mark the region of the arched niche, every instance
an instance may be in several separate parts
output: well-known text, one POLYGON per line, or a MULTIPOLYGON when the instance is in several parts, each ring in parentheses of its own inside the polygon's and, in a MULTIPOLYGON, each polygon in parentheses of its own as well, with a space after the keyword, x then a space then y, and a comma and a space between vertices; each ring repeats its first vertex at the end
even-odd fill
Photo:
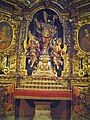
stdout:
POLYGON ((34 33, 32 34, 38 37, 35 27, 36 27, 35 24, 35 19, 37 19, 39 23, 42 23, 40 24, 45 23, 51 24, 51 25, 56 27, 57 31, 57 35, 54 37, 59 38, 61 38, 63 42, 63 27, 62 23, 60 19, 61 19, 57 13, 57 12, 54 11, 54 10, 47 8, 49 9, 42 9, 38 11, 33 15, 32 20, 30 23, 29 28, 27 29, 31 30, 31 33, 34 33))
MULTIPOLYGON (((40 45, 40 54, 41 54, 43 50, 43 46, 40 44, 43 44, 42 41, 43 38, 41 37, 44 36, 40 33, 39 35, 39 32, 42 32, 42 30, 39 31, 39 27, 37 31, 37 28, 35 23, 36 21, 34 20, 37 20, 37 22, 41 27, 47 23, 48 24, 50 24, 50 28, 52 25, 52 29, 56 29, 56 33, 55 33, 53 38, 55 43, 55 45, 59 38, 60 38, 62 44, 61 47, 63 48, 67 43, 67 37, 66 39, 67 35, 66 36, 67 32, 67 27, 68 15, 69 15, 67 11, 65 9, 63 12, 63 8, 62 8, 55 3, 50 2, 52 3, 47 6, 46 6, 41 3, 36 4, 29 9, 24 11, 24 16, 27 22, 26 31, 26 37, 24 41, 24 49, 26 46, 27 43, 28 45, 29 38, 29 34, 31 34, 33 38, 34 37, 36 38, 40 45)), ((64 72, 62 73, 68 74, 69 70, 69 64, 68 55, 65 56, 67 57, 64 56, 65 59, 64 64, 65 67, 63 69, 64 72), (65 62, 68 61, 67 63, 65 62)), ((26 65, 24 64, 26 67, 27 69, 27 58, 26 60, 26 65)), ((48 46, 50 43, 49 41, 48 46)), ((27 52, 27 50, 24 51, 27 52)), ((66 45, 65 47, 67 47, 66 45)))
MULTIPOLYGON (((59 15, 58 17, 57 13, 50 9, 42 9, 38 11, 33 15, 32 21, 31 21, 28 29, 29 33, 27 41, 27 53, 26 65, 28 73, 28 75, 31 75, 35 65, 35 67, 37 67, 39 66, 39 70, 42 70, 43 73, 46 70, 49 74, 49 67, 47 70, 46 66, 48 66, 48 62, 50 61, 51 66, 53 66, 56 70, 57 71, 57 66, 59 67, 58 69, 60 69, 57 73, 57 74, 59 73, 60 75, 57 76, 61 76, 61 75, 61 66, 63 70, 63 65, 60 65, 62 64, 58 62, 63 62, 63 58, 61 56, 61 52, 60 54, 55 51, 57 45, 59 40, 60 40, 61 44, 59 49, 63 48, 63 29, 62 24, 59 19, 59 15), (61 58, 59 58, 55 57, 54 53, 55 54, 61 58), (45 58, 49 59, 45 61, 45 58), (37 64, 41 64, 42 62, 42 65, 39 65, 37 64), (41 68, 40 66, 41 66, 43 67, 41 68), (41 60, 42 59, 44 60, 41 60), (56 60, 57 59, 59 60, 56 60)), ((51 70, 53 68, 51 67, 50 67, 51 70)), ((57 51, 60 52, 60 51, 61 50, 57 51)))

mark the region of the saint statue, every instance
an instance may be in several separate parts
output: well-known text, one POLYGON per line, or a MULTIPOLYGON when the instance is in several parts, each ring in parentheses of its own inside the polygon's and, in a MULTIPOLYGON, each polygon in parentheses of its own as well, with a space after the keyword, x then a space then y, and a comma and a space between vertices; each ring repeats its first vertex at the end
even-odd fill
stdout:
POLYGON ((54 39, 54 36, 56 32, 56 25, 55 27, 53 23, 53 26, 50 20, 48 20, 48 16, 46 12, 45 11, 43 12, 44 22, 40 22, 36 19, 35 18, 36 29, 39 34, 41 34, 42 41, 43 47, 43 53, 47 53, 48 51, 49 45, 51 40, 54 39))

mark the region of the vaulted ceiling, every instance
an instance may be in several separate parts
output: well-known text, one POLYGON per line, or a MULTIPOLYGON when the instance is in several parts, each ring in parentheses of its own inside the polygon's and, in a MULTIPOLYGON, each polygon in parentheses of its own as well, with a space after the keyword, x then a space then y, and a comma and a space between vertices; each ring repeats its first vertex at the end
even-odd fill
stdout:
POLYGON ((72 14, 73 11, 85 11, 87 9, 90 13, 90 0, 0 0, 0 3, 1 5, 5 3, 4 7, 5 5, 8 6, 5 4, 11 5, 14 7, 12 8, 17 7, 22 10, 28 9, 26 10, 28 10, 36 4, 39 3, 43 2, 45 5, 50 4, 50 2, 54 3, 61 7, 61 9, 65 9, 66 10, 70 13, 72 14))
POLYGON ((67 9, 76 9, 74 8, 78 9, 86 6, 90 6, 90 0, 0 0, 2 1, 10 4, 17 5, 17 6, 22 8, 26 7, 29 8, 33 5, 40 2, 47 2, 45 3, 51 2, 56 3, 62 7, 62 8, 67 9))

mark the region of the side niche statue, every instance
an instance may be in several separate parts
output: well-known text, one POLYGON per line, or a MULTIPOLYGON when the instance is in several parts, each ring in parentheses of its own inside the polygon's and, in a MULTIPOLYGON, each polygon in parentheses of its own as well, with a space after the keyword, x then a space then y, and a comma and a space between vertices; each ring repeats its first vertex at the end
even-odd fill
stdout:
POLYGON ((40 47, 39 42, 37 37, 36 39, 36 37, 32 35, 31 31, 29 31, 28 41, 27 42, 25 46, 24 45, 26 52, 25 50, 26 54, 26 59, 27 57, 26 61, 27 59, 27 65, 26 66, 28 73, 28 75, 31 75, 33 70, 33 68, 35 65, 39 57, 40 47))
POLYGON ((67 47, 65 44, 63 48, 61 48, 62 43, 60 37, 57 41, 57 43, 54 48, 53 50, 52 59, 53 66, 55 67, 57 74, 58 77, 62 76, 61 75, 62 69, 63 71, 64 60, 64 56, 66 53, 67 47))

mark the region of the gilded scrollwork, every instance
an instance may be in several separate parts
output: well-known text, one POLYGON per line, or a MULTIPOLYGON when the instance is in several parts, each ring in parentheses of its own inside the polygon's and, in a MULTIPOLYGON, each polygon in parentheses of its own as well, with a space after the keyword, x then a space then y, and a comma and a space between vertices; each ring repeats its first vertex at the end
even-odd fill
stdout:
MULTIPOLYGON (((80 19, 76 25, 76 27, 74 31, 74 40, 75 44, 74 47, 76 51, 77 56, 76 54, 76 56, 80 59, 78 60, 77 61, 78 63, 79 61, 79 65, 77 73, 79 76, 89 76, 90 74, 89 70, 90 72, 90 70, 88 62, 89 57, 90 53, 90 16, 89 16, 85 18, 80 18, 80 19)), ((75 62, 76 63, 76 60, 75 62)), ((73 64, 74 66, 74 63, 73 64)))
POLYGON ((2 73, 4 74, 8 74, 12 71, 15 72, 16 70, 17 52, 17 48, 18 44, 17 43, 17 39, 16 41, 18 34, 18 30, 17 30, 19 23, 19 22, 15 20, 10 16, 2 14, 0 16, 0 60, 1 66, 0 71, 2 75, 2 73))

